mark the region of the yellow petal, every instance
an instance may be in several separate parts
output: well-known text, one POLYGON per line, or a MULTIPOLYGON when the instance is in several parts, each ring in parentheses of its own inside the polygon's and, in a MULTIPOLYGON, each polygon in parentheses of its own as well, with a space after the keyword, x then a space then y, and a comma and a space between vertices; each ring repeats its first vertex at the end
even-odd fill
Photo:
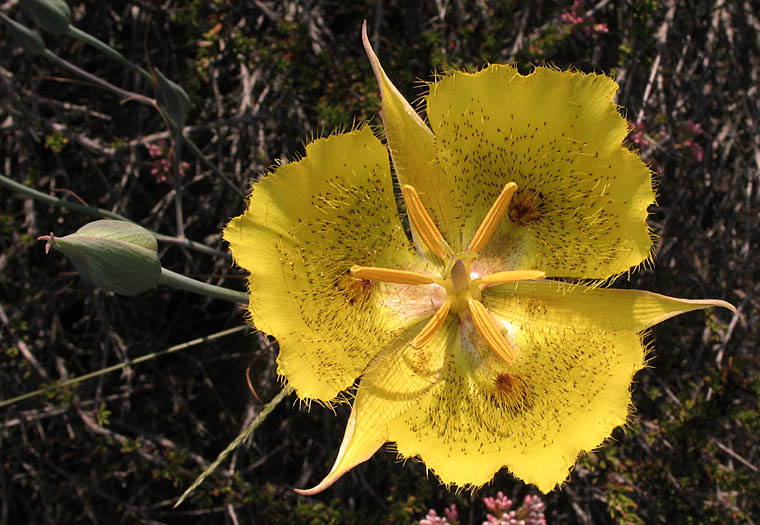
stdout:
POLYGON ((726 308, 735 312, 735 308, 727 302, 719 300, 694 300, 674 298, 646 291, 598 288, 548 281, 524 282, 494 286, 483 290, 482 301, 489 310, 516 325, 540 324, 544 329, 561 329, 567 326, 608 330, 625 330, 640 332, 671 317, 691 311, 712 307, 726 308))
MULTIPOLYGON (((613 101, 618 84, 604 75, 563 72, 539 66, 529 76, 521 76, 512 65, 493 65, 475 74, 455 73, 432 85, 426 112, 436 138, 437 158, 443 179, 452 182, 446 189, 454 195, 453 202, 462 202, 467 222, 463 229, 468 242, 506 184, 514 181, 518 188, 495 235, 482 252, 484 257, 501 257, 506 267, 543 269, 550 276, 602 279, 625 272, 649 258, 652 244, 646 221, 647 207, 655 201, 650 171, 637 156, 621 145, 628 127, 613 101)), ((446 237, 456 251, 455 240, 446 237)))
POLYGON ((402 344, 390 347, 381 353, 371 362, 362 378, 338 455, 329 474, 315 487, 306 490, 296 489, 299 494, 312 495, 322 491, 330 486, 349 470, 370 458, 388 439, 388 422, 406 411, 420 399, 435 383, 440 375, 447 349, 454 343, 457 331, 457 320, 451 317, 423 348, 415 348, 409 344, 402 344))
POLYGON ((416 255, 400 224, 390 174, 387 151, 369 127, 317 140, 307 145, 304 159, 280 167, 254 185, 247 209, 243 215, 231 221, 223 232, 237 264, 249 271, 250 317, 256 328, 276 337, 279 342, 278 371, 296 391, 299 397, 328 401, 352 384, 379 349, 388 342, 403 317, 406 303, 403 296, 383 302, 387 294, 404 287, 366 281, 352 277, 349 272, 352 265, 374 266, 430 272, 416 255), (398 311, 392 316, 381 304, 395 303, 398 311))
MULTIPOLYGON (((365 49, 380 87, 382 103, 382 119, 396 174, 401 185, 409 185, 416 188, 423 203, 446 240, 450 241, 460 235, 461 221, 448 190, 449 181, 443 177, 440 169, 435 163, 436 156, 435 139, 429 128, 390 80, 384 71, 366 36, 366 21, 361 32, 365 49)), ((452 245, 453 251, 461 251, 465 247, 452 245)), ((424 253, 426 247, 418 242, 424 253)))
POLYGON ((616 427, 625 423, 630 407, 630 387, 634 373, 643 367, 645 351, 638 334, 626 331, 615 332, 568 326, 558 330, 528 329, 505 325, 516 348, 517 362, 508 366, 473 335, 474 329, 463 326, 461 340, 450 351, 442 377, 428 393, 408 410, 389 424, 389 439, 396 442, 399 453, 406 457, 418 456, 444 483, 464 487, 476 487, 489 482, 497 471, 505 467, 515 476, 547 492, 565 480, 580 454, 600 446, 616 427))

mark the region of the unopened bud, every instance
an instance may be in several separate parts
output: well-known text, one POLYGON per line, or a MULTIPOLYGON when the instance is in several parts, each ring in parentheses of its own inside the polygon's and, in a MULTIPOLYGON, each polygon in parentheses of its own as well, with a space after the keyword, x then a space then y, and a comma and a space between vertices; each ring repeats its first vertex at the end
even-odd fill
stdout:
POLYGON ((24 0, 20 3, 25 12, 44 30, 55 34, 58 34, 67 32, 71 19, 70 9, 64 0, 24 0))
POLYGON ((122 295, 135 295, 151 289, 157 284, 161 275, 161 266, 157 252, 157 242, 152 233, 136 224, 117 220, 99 220, 87 224, 72 234, 58 238, 52 234, 38 238, 48 242, 47 250, 51 247, 60 251, 71 260, 81 275, 95 285, 122 295))

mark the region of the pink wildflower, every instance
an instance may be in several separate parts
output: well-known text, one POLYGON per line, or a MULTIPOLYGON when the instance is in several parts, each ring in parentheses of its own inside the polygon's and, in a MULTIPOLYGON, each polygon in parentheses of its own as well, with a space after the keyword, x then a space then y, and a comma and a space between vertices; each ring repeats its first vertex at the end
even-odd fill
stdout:
POLYGON ((572 8, 560 15, 560 19, 567 24, 571 25, 573 31, 581 29, 587 37, 594 37, 598 34, 603 33, 608 33, 609 29, 606 23, 596 23, 592 16, 586 16, 584 12, 584 0, 574 0, 572 8))
POLYGON ((418 525, 454 525, 458 524, 458 512, 455 504, 453 504, 444 510, 445 517, 439 517, 434 509, 429 509, 427 516, 420 521, 418 525))
MULTIPOLYGON (((172 164, 169 156, 170 152, 165 140, 161 140, 156 143, 151 143, 146 145, 149 154, 152 159, 152 167, 150 173, 155 176, 158 182, 165 182, 172 183, 174 182, 171 171, 172 164)), ((188 162, 181 162, 178 171, 183 178, 185 170, 189 168, 188 162)))

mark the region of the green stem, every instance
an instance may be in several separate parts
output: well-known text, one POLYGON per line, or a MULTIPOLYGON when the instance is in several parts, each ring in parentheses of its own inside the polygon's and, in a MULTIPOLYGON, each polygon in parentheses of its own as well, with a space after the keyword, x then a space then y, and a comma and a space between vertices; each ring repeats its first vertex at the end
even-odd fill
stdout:
POLYGON ((209 336, 206 336, 173 346, 164 350, 147 354, 132 360, 130 360, 61 382, 6 400, 0 400, 0 407, 8 406, 22 400, 65 387, 112 372, 161 356, 172 353, 220 338, 250 328, 246 325, 244 325, 218 332, 209 336))
POLYGON ((158 241, 166 243, 175 244, 196 251, 210 255, 226 258, 232 258, 230 253, 218 250, 206 245, 198 243, 187 238, 183 238, 152 232, 158 241))
POLYGON ((190 148, 200 161, 232 189, 236 194, 240 196, 243 201, 246 197, 242 190, 239 188, 212 163, 189 137, 183 135, 186 142, 190 148))
POLYGON ((175 211, 177 236, 181 238, 185 238, 183 213, 182 204, 182 181, 180 177, 180 165, 179 167, 183 134, 180 126, 175 129, 175 138, 173 147, 172 170, 174 178, 175 190, 175 211))
POLYGON ((218 299, 244 304, 248 305, 249 299, 248 294, 241 292, 205 283, 174 272, 161 267, 161 276, 158 283, 181 290, 218 299))
POLYGON ((63 200, 53 196, 46 194, 20 183, 14 181, 0 174, 0 185, 27 196, 47 203, 68 209, 101 217, 125 221, 129 222, 133 222, 123 216, 101 208, 97 208, 63 200))
POLYGON ((135 100, 144 104, 156 107, 156 101, 143 95, 125 90, 114 85, 86 71, 58 56, 46 48, 42 54, 47 58, 64 68, 69 70, 82 77, 116 94, 126 100, 135 100))
POLYGON ((118 61, 133 70, 141 74, 147 81, 152 81, 152 77, 149 72, 131 62, 117 51, 105 43, 93 36, 69 24, 67 34, 76 39, 95 48, 118 61))
MULTIPOLYGON (((111 212, 105 209, 92 207, 64 200, 58 198, 44 193, 12 180, 0 174, 0 185, 27 196, 53 205, 79 212, 100 217, 131 222, 135 222, 119 214, 111 212)), ((230 254, 196 242, 186 238, 179 238, 158 233, 151 231, 158 241, 180 245, 189 249, 210 255, 229 258, 230 254)))
POLYGON ((265 405, 261 411, 246 429, 245 429, 220 453, 216 459, 193 483, 182 495, 175 504, 174 508, 180 505, 208 476, 212 474, 221 463, 225 460, 228 455, 253 433, 256 428, 262 423, 280 402, 292 391, 286 387, 281 390, 270 402, 265 405))

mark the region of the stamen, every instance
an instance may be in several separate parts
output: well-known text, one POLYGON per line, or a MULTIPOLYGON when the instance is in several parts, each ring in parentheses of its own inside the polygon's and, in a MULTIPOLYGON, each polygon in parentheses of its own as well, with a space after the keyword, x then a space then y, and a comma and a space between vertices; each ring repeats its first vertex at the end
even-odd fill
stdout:
POLYGON ((407 208, 409 218, 417 233, 428 248, 443 261, 447 260, 443 237, 422 203, 414 187, 405 184, 401 189, 407 208))
POLYGON ((468 251, 479 253, 486 245, 496 231, 500 223, 502 218, 508 209, 511 199, 518 186, 513 182, 509 182, 504 188, 488 212, 475 234, 468 248, 468 251))
POLYGON ((429 342, 432 338, 441 328, 449 312, 451 304, 449 301, 445 301, 441 306, 429 320, 423 328, 410 343, 413 348, 418 349, 422 347, 429 342))
POLYGON ((350 268, 351 276, 362 279, 410 285, 424 285, 436 283, 439 280, 432 276, 410 271, 371 267, 366 267, 355 265, 350 268))
POLYGON ((498 272, 485 276, 480 279, 480 283, 493 284, 500 284, 520 281, 525 280, 539 280, 546 277, 546 273, 542 271, 532 270, 515 270, 513 271, 508 271, 498 272))
POLYGON ((468 303, 473 322, 481 335, 494 352, 508 364, 512 364, 516 361, 516 357, 512 348, 504 337, 486 308, 480 301, 470 299, 468 303))

